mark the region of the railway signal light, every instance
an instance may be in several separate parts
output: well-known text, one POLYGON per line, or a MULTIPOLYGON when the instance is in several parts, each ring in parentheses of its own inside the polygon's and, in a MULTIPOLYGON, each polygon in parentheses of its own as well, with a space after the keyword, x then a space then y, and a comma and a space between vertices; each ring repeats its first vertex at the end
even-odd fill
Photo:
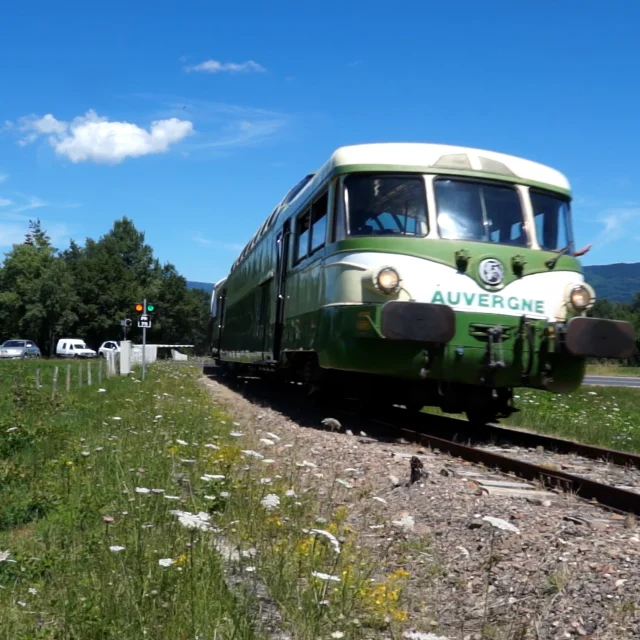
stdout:
POLYGON ((135 306, 135 311, 139 313, 151 313, 156 310, 155 309, 155 304, 151 303, 147 303, 146 306, 146 311, 143 303, 136 303, 135 306))

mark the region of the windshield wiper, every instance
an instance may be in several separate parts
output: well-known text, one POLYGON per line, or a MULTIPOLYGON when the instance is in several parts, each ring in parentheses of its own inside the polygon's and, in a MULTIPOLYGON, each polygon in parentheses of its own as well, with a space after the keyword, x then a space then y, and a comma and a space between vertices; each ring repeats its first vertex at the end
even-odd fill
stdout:
POLYGON ((559 258, 566 254, 573 246, 573 242, 571 242, 558 252, 556 256, 546 261, 545 264, 549 269, 554 268, 556 263, 558 262, 559 258))

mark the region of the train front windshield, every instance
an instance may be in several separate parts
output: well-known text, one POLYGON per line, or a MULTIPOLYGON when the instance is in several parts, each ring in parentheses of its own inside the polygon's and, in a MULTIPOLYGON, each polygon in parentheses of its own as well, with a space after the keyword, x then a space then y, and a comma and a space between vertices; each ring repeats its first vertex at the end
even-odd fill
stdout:
POLYGON ((440 238, 459 240, 467 240, 521 246, 528 246, 528 240, 524 227, 524 215, 520 196, 516 188, 506 185, 495 185, 455 179, 435 179, 434 187, 437 209, 437 219, 440 238))
POLYGON ((569 201, 547 192, 530 190, 530 194, 538 243, 543 250, 553 251, 564 250, 568 253, 573 253, 569 249, 573 248, 573 238, 570 206, 569 201))

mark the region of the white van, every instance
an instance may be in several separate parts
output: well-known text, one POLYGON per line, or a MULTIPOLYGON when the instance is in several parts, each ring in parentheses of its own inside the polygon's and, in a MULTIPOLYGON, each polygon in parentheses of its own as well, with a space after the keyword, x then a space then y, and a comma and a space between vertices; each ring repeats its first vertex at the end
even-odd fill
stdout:
POLYGON ((70 338, 60 339, 57 344, 56 351, 56 356, 59 357, 87 358, 92 358, 97 356, 96 351, 89 349, 84 341, 80 339, 70 338))

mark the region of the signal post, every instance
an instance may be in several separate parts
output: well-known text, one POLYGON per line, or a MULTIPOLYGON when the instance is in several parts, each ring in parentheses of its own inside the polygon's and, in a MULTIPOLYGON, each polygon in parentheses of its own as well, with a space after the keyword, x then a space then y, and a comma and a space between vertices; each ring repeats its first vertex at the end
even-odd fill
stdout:
POLYGON ((142 329, 142 380, 145 380, 146 370, 146 330, 152 326, 151 317, 148 315, 155 310, 155 305, 151 304, 148 304, 146 298, 145 298, 142 304, 138 303, 135 306, 135 310, 140 314, 138 320, 138 327, 142 329))

